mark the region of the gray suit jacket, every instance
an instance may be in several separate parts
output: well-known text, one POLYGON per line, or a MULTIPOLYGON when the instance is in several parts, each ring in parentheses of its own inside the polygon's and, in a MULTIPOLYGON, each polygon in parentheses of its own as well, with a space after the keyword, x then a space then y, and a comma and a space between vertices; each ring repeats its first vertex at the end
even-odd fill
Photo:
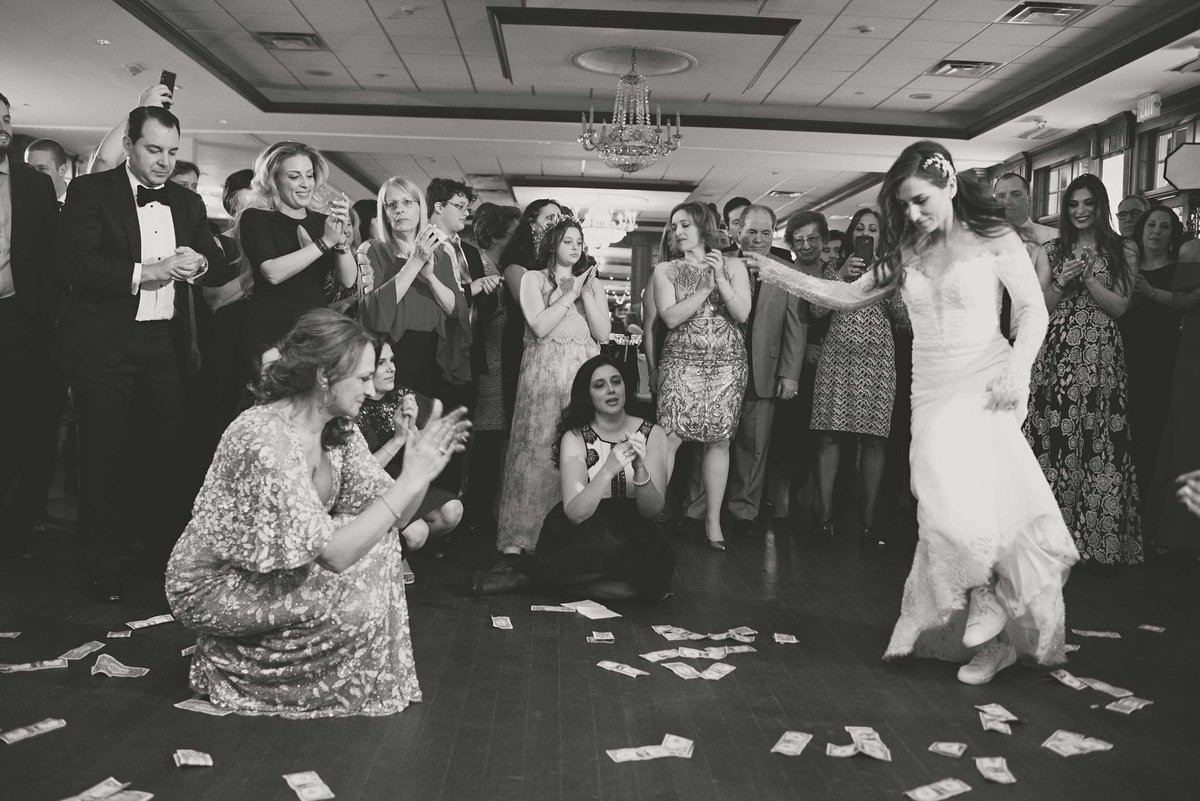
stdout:
MULTIPOLYGON (((806 342, 808 315, 807 302, 769 284, 760 284, 753 318, 747 337, 750 347, 750 383, 746 390, 761 398, 774 398, 777 379, 782 378, 798 381, 801 373, 806 342)), ((780 263, 788 263, 774 257, 780 263)))

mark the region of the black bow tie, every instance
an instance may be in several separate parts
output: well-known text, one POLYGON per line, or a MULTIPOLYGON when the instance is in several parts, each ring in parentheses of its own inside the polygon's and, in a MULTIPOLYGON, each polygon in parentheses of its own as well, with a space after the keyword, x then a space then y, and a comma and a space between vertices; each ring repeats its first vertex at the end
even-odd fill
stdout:
POLYGON ((170 205, 168 197, 168 193, 165 186, 155 189, 151 189, 147 187, 139 185, 137 188, 137 205, 141 207, 153 202, 157 202, 166 206, 170 205))

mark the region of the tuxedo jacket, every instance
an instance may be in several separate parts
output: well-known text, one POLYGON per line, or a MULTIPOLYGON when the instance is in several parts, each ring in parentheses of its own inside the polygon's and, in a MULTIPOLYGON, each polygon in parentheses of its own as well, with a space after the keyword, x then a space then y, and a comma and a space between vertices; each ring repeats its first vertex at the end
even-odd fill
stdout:
MULTIPOLYGON (((802 367, 807 335, 807 303, 777 287, 763 282, 759 286, 753 317, 746 333, 750 354, 750 388, 758 398, 771 398, 775 396, 777 378, 786 378, 795 381, 799 380, 802 367)), ((783 261, 772 252, 776 261, 783 261)), ((791 264, 790 258, 784 263, 791 264)))
POLYGON ((10 247, 10 262, 17 303, 26 322, 38 335, 50 336, 57 314, 61 284, 59 280, 54 248, 58 214, 58 204, 50 177, 18 161, 10 152, 8 159, 12 209, 10 247))
MULTIPOLYGON (((113 170, 78 177, 70 183, 61 216, 58 253, 60 270, 67 285, 68 297, 61 328, 62 365, 68 376, 77 379, 100 375, 117 364, 125 352, 135 326, 140 297, 131 290, 135 263, 141 262, 141 237, 137 207, 124 161, 113 170)), ((177 247, 190 247, 207 258, 208 269, 198 282, 205 286, 219 286, 232 278, 232 271, 210 232, 204 203, 199 195, 168 180, 166 185, 177 247)), ((197 286, 175 281, 175 315, 170 324, 181 369, 186 366, 193 346, 192 308, 203 302, 197 286)))
MULTIPOLYGON (((496 314, 499 308, 499 293, 504 290, 502 286, 492 293, 472 296, 469 287, 463 286, 464 295, 473 312, 472 319, 472 335, 471 360, 473 372, 476 376, 489 373, 487 366, 485 335, 484 328, 488 320, 496 314)), ((459 241, 467 262, 469 276, 472 281, 484 277, 486 273, 480 252, 475 246, 464 241, 459 241)))

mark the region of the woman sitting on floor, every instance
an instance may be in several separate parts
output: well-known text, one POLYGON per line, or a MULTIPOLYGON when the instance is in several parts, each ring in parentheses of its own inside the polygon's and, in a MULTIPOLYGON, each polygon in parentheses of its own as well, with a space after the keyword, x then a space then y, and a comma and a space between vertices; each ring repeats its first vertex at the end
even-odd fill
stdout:
POLYGON ((514 563, 472 576, 471 589, 474 594, 491 594, 515 591, 524 588, 568 590, 575 594, 603 600, 660 600, 668 595, 676 556, 653 522, 664 506, 667 440, 661 428, 626 413, 626 388, 616 361, 603 353, 584 362, 572 381, 569 403, 558 425, 555 461, 560 473, 562 500, 544 519, 535 553, 514 563))
POLYGON ((190 669, 191 688, 219 707, 241 713, 303 718, 393 714, 420 699, 401 575, 402 547, 396 532, 409 524, 428 487, 454 453, 463 449, 469 427, 460 409, 443 417, 437 403, 423 431, 408 429, 403 471, 394 481, 372 456, 353 421, 372 382, 376 357, 371 338, 355 321, 325 308, 304 313, 279 346, 280 357, 265 368, 257 392, 260 404, 241 414, 225 432, 194 507, 193 517, 174 549, 167 569, 166 594, 177 620, 200 635, 190 669))

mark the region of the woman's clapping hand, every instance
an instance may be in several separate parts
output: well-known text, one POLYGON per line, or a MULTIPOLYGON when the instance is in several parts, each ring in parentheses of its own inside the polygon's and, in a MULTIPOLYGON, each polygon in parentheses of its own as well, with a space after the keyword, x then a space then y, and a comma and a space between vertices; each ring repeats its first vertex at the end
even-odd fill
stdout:
POLYGON ((414 423, 406 419, 405 426, 406 447, 401 478, 426 485, 439 475, 453 455, 465 449, 471 423, 466 418, 467 410, 461 406, 443 416, 441 402, 435 399, 429 420, 423 429, 417 430, 414 423))

